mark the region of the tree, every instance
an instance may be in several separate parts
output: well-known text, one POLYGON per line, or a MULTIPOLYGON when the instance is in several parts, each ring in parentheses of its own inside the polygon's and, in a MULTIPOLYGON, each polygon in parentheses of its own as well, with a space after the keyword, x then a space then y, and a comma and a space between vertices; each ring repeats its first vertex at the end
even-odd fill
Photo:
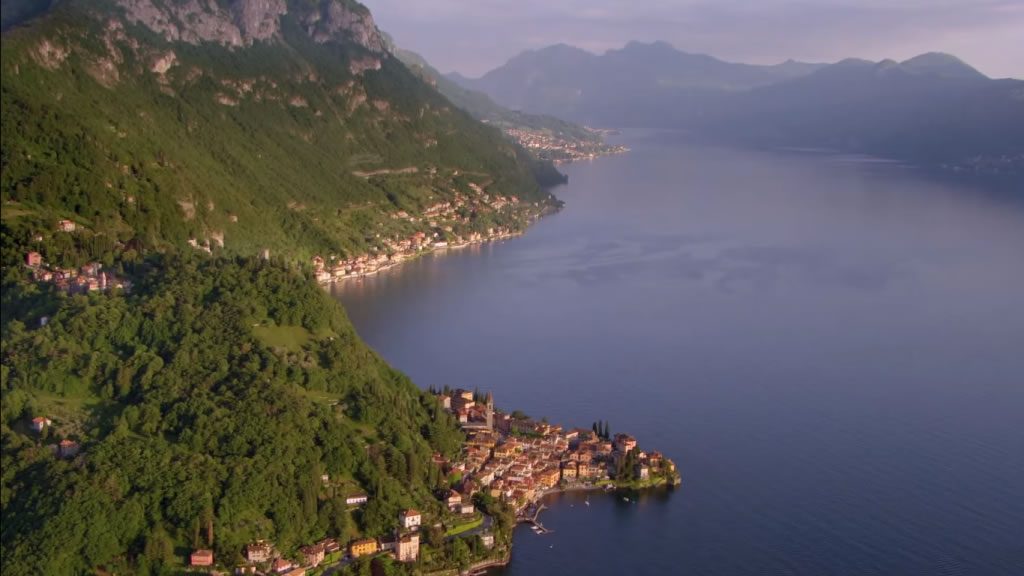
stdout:
POLYGON ((469 548, 463 538, 455 538, 452 543, 451 560, 463 570, 469 566, 471 559, 471 553, 469 548))

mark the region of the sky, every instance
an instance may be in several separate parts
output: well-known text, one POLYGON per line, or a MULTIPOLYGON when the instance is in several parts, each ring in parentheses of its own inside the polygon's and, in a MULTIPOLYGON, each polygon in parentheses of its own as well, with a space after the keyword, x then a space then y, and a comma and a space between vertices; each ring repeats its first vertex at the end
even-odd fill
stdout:
POLYGON ((1024 78, 1024 0, 365 0, 381 29, 391 34, 401 47, 417 51, 442 72, 456 71, 477 77, 522 51, 564 42, 597 53, 621 47, 630 40, 647 41, 664 40, 683 51, 706 53, 727 60, 767 65, 791 59, 828 63, 848 57, 902 60, 924 52, 937 51, 954 54, 989 76, 1024 78))

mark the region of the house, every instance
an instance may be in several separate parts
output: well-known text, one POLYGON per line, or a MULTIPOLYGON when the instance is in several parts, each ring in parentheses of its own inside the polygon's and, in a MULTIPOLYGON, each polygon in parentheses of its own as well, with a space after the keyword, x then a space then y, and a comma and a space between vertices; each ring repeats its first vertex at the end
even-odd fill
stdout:
POLYGON ((641 464, 636 467, 636 474, 637 478, 641 480, 645 480, 649 479, 649 466, 641 464))
POLYGON ((272 571, 277 574, 284 574, 290 572, 295 566, 294 562, 291 561, 284 558, 277 558, 272 562, 271 567, 272 571))
POLYGON ((306 576, 306 569, 303 567, 296 567, 286 573, 282 576, 306 576))
POLYGON ((517 444, 511 441, 493 448, 493 456, 496 458, 505 458, 514 456, 517 451, 517 444))
POLYGON ((37 432, 41 432, 48 426, 52 425, 52 421, 45 417, 35 417, 31 422, 30 426, 33 431, 37 432))
POLYGON ((414 509, 410 509, 400 512, 399 519, 400 524, 404 529, 415 530, 421 525, 422 518, 420 513, 414 509))
POLYGON ((245 557, 248 562, 253 563, 260 563, 269 561, 273 554, 274 550, 271 544, 263 540, 258 540, 258 541, 248 544, 245 550, 245 557))
POLYGON ((190 566, 197 567, 206 567, 214 565, 214 556, 212 550, 204 549, 200 549, 192 552, 190 556, 190 566))
POLYGON ((420 542, 420 538, 418 533, 413 533, 402 536, 398 540, 396 546, 396 557, 399 562, 414 562, 418 559, 420 542))
POLYGON ((561 473, 561 479, 566 481, 573 480, 577 479, 577 464, 574 462, 566 462, 562 464, 561 473))
POLYGON ((340 550, 340 546, 337 540, 333 538, 326 538, 317 543, 317 544, 323 547, 325 555, 330 554, 336 552, 340 550))
POLYGON ((76 229, 76 223, 70 220, 65 219, 59 221, 57 226, 59 231, 66 232, 74 232, 76 229))
POLYGON ((364 493, 360 493, 358 494, 354 494, 346 497, 346 504, 351 506, 354 505, 358 506, 364 504, 368 501, 368 496, 364 493))
POLYGON ((454 511, 462 505, 462 495, 457 491, 451 490, 448 495, 446 499, 446 504, 449 509, 454 511))
POLYGON ((554 486, 557 484, 560 477, 560 473, 559 469, 555 467, 551 467, 535 474, 536 481, 543 486, 549 488, 554 486))
POLYGON ((627 434, 620 433, 615 435, 614 440, 614 449, 623 453, 627 453, 636 448, 637 442, 635 438, 627 434))
POLYGON ((304 565, 309 566, 316 567, 324 560, 325 554, 325 547, 321 544, 314 544, 316 545, 302 547, 300 550, 304 560, 304 565))
POLYGON ((480 539, 482 544, 485 548, 489 549, 493 548, 495 542, 494 535, 489 532, 485 532, 480 534, 480 539))
POLYGON ((26 253, 25 262, 28 267, 36 268, 42 265, 42 257, 40 253, 34 251, 26 253))
POLYGON ((350 555, 354 558, 376 553, 379 548, 377 539, 361 539, 350 542, 349 551, 350 555))
POLYGON ((439 401, 443 409, 447 410, 451 410, 451 397, 447 395, 439 395, 439 401))
POLYGON ((461 504, 458 510, 460 514, 465 515, 470 515, 474 514, 475 510, 474 506, 471 504, 461 504))
POLYGON ((76 442, 68 439, 64 439, 59 444, 58 451, 61 458, 71 458, 77 455, 80 450, 80 445, 76 442))

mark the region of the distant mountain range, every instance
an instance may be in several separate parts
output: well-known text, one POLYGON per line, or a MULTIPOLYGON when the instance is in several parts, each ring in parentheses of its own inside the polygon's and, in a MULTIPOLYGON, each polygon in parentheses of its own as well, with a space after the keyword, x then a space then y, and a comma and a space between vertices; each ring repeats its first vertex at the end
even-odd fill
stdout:
POLYGON ((565 161, 578 158, 582 155, 602 155, 615 152, 616 148, 605 144, 602 133, 569 121, 546 114, 532 114, 503 106, 481 91, 468 88, 442 74, 417 53, 397 46, 390 37, 384 34, 389 46, 389 51, 412 71, 432 86, 453 104, 478 120, 497 127, 519 143, 527 147, 540 161, 534 168, 534 173, 541 185, 553 185, 566 182, 567 178, 555 169, 547 160, 565 161), (537 144, 538 139, 546 145, 542 149, 529 145, 531 141, 537 144))
POLYGON ((499 103, 526 112, 552 115, 587 124, 614 127, 666 127, 686 129, 708 138, 753 145, 814 147, 884 156, 961 170, 1024 174, 1024 80, 992 80, 954 56, 938 53, 924 54, 903 62, 848 59, 834 64, 787 62, 769 67, 728 62, 705 55, 684 53, 663 42, 635 43, 597 55, 564 44, 522 53, 476 80, 452 73, 448 78, 466 87, 484 92, 499 103))

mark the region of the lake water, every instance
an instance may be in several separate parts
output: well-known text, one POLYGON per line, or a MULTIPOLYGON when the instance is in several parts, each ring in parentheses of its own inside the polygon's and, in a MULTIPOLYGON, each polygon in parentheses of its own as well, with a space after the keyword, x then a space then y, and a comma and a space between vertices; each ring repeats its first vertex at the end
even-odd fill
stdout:
POLYGON ((924 177, 905 167, 864 159, 795 152, 769 153, 698 147, 666 134, 635 134, 624 138, 632 153, 567 167, 570 184, 557 190, 567 209, 540 222, 521 238, 417 261, 385 274, 334 288, 364 339, 422 386, 447 385, 494 391, 498 407, 585 428, 598 418, 638 437, 642 448, 666 452, 681 468, 684 486, 672 492, 648 494, 635 504, 607 495, 562 496, 542 518, 553 534, 538 536, 520 527, 508 575, 619 574, 763 575, 1023 575, 1024 571, 1024 197, 924 177))

